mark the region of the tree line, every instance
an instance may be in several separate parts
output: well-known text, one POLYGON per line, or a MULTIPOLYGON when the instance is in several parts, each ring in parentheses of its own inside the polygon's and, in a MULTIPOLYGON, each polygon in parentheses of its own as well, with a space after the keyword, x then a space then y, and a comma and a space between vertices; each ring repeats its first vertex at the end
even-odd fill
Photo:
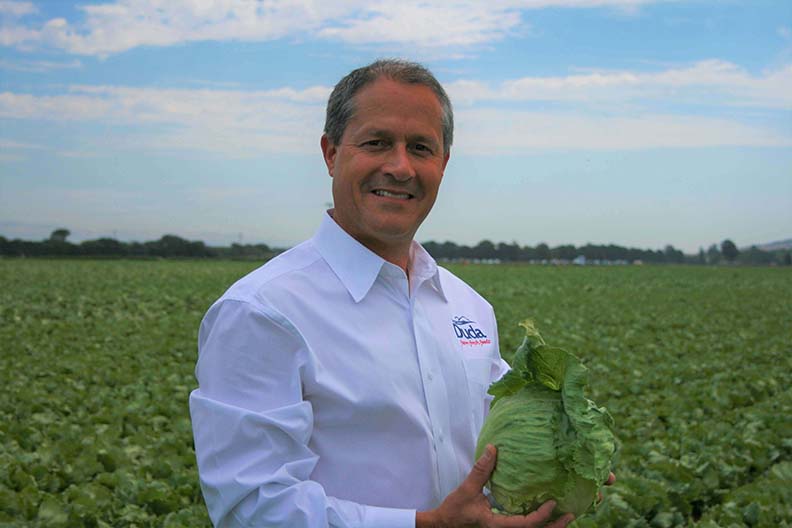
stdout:
MULTIPOLYGON (((516 243, 494 243, 486 239, 473 246, 463 245, 448 241, 443 242, 427 241, 423 245, 435 259, 453 261, 472 261, 554 263, 634 263, 711 264, 732 263, 758 265, 791 265, 790 250, 764 251, 754 246, 742 251, 728 238, 719 244, 712 244, 706 251, 702 247, 696 255, 687 254, 669 244, 662 250, 630 248, 612 244, 606 245, 587 244, 583 246, 561 245, 554 247, 541 243, 536 246, 522 246, 516 243)), ((12 257, 54 257, 213 258, 231 258, 265 260, 284 250, 263 244, 234 244, 224 247, 211 247, 200 241, 192 241, 170 234, 162 236, 159 240, 144 242, 124 242, 111 238, 100 238, 75 244, 68 241, 69 230, 63 228, 54 230, 48 239, 41 241, 9 240, 0 235, 0 255, 12 257)))
POLYGON ((15 257, 103 257, 162 258, 238 258, 267 259, 282 251, 270 247, 265 244, 233 244, 229 247, 209 247, 202 241, 191 241, 169 233, 154 241, 140 242, 123 242, 110 237, 84 241, 78 244, 67 241, 70 231, 62 228, 53 231, 48 239, 41 241, 32 241, 16 239, 9 240, 0 235, 0 255, 15 257))
POLYGON ((485 239, 474 246, 458 245, 452 242, 429 242, 422 244, 434 258, 449 260, 488 260, 504 262, 563 263, 581 262, 590 263, 634 263, 713 264, 728 263, 774 265, 790 265, 792 261, 789 251, 764 251, 754 246, 741 252, 734 242, 728 239, 718 244, 713 244, 705 251, 702 247, 697 254, 689 255, 671 245, 658 250, 630 248, 612 244, 606 245, 587 244, 583 246, 565 245, 551 247, 543 242, 534 247, 521 246, 516 243, 494 243, 485 239))

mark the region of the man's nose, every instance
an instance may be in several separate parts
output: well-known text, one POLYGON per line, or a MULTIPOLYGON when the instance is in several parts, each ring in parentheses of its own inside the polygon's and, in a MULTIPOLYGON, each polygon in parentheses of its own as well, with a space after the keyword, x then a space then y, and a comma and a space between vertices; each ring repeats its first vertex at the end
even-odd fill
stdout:
POLYGON ((397 144, 389 151, 385 166, 383 168, 384 172, 392 175, 397 180, 405 181, 415 177, 415 170, 407 146, 403 144, 397 144))

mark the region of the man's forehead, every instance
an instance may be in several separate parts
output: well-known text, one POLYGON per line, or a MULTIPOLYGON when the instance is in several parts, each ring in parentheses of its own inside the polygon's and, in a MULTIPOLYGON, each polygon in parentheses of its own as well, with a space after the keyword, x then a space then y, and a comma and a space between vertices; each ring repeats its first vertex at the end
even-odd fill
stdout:
POLYGON ((439 99, 430 87, 420 84, 403 83, 385 78, 381 78, 380 80, 373 82, 359 90, 353 97, 352 113, 349 117, 353 119, 362 112, 370 112, 374 114, 384 113, 402 108, 406 110, 421 106, 422 111, 430 115, 434 114, 440 118, 442 114, 442 109, 439 99))
POLYGON ((417 83, 409 83, 391 79, 385 76, 381 76, 357 90, 352 99, 354 106, 358 106, 362 99, 377 99, 380 104, 386 104, 391 101, 397 101, 405 99, 412 99, 419 97, 428 101, 432 101, 432 105, 436 105, 439 111, 441 106, 439 98, 432 88, 423 84, 417 83))

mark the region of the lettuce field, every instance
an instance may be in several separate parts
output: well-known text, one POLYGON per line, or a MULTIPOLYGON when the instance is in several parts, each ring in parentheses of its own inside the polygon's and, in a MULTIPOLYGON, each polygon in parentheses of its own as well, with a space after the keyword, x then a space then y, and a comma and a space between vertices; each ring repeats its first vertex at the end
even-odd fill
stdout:
MULTIPOLYGON (((580 356, 590 369, 590 398, 609 409, 615 420, 619 446, 614 469, 619 481, 607 491, 597 512, 578 521, 577 527, 792 527, 792 270, 779 268, 470 266, 451 268, 494 304, 500 325, 501 351, 508 360, 524 333, 517 323, 530 316, 547 340, 580 356)), ((205 310, 233 281, 256 266, 248 262, 194 261, 93 261, 28 259, 0 261, 0 526, 81 527, 209 527, 197 479, 187 401, 194 384, 197 326, 205 310)))

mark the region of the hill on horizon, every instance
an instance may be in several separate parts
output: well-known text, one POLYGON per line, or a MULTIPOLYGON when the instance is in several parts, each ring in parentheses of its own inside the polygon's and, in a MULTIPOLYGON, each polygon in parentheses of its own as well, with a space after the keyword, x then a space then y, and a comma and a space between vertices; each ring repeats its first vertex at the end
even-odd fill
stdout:
MULTIPOLYGON (((753 244, 754 246, 763 251, 770 251, 787 250, 792 249, 792 238, 787 239, 763 244, 753 244)), ((744 248, 741 248, 741 250, 748 249, 752 246, 749 245, 744 248)))

